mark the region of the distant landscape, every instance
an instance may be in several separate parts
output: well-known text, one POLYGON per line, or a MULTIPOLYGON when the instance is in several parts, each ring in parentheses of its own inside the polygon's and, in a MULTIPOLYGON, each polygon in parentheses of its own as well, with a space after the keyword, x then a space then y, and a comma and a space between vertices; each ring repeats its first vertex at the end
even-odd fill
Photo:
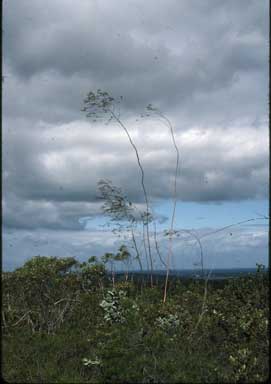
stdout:
MULTIPOLYGON (((192 269, 188 269, 178 270, 179 269, 170 270, 170 274, 172 277, 187 278, 204 278, 209 275, 208 280, 222 279, 226 279, 254 274, 257 272, 257 268, 223 268, 217 269, 207 270, 207 269, 203 271, 203 277, 201 270, 192 269)), ((163 270, 154 270, 154 275, 164 276, 167 273, 163 270)), ((131 271, 130 274, 131 276, 143 273, 140 271, 131 271)), ((116 275, 123 275, 123 272, 116 272, 116 275)), ((149 271, 145 271, 146 276, 149 271)))

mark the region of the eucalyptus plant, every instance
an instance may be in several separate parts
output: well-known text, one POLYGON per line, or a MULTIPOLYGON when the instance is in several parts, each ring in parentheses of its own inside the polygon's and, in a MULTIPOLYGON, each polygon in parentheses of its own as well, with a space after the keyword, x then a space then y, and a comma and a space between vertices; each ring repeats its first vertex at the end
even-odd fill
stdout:
MULTIPOLYGON (((145 184, 145 174, 139 154, 137 147, 130 134, 128 129, 124 123, 120 115, 120 104, 123 99, 123 95, 116 99, 107 92, 98 89, 96 92, 90 91, 84 100, 84 107, 82 108, 82 112, 85 112, 87 117, 93 119, 91 120, 95 122, 99 119, 107 118, 107 123, 114 121, 122 128, 127 136, 130 143, 134 151, 136 156, 137 162, 141 175, 141 184, 145 202, 146 208, 146 214, 148 219, 150 210, 149 200, 145 184)), ((149 224, 148 220, 146 224, 147 236, 147 245, 148 251, 151 267, 151 284, 152 286, 153 263, 151 247, 150 241, 149 224)))

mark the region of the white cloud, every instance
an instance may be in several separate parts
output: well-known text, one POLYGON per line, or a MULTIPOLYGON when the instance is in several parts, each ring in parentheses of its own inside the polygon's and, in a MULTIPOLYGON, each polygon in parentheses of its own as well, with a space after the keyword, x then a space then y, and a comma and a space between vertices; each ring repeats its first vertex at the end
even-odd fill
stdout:
POLYGON ((268 1, 248 0, 245 9, 242 2, 233 0, 212 2, 184 1, 118 1, 118 5, 104 0, 92 1, 63 1, 21 0, 4 2, 4 75, 8 75, 3 84, 3 135, 4 223, 11 228, 50 228, 71 230, 83 228, 78 221, 83 216, 96 216, 99 212, 96 183, 101 178, 107 178, 123 188, 132 200, 142 204, 143 198, 135 155, 124 133, 118 125, 93 124, 85 118, 80 110, 87 91, 99 88, 107 90, 115 96, 124 95, 121 113, 139 150, 146 173, 147 189, 152 200, 171 198, 175 155, 168 129, 158 121, 139 119, 148 102, 158 106, 173 123, 181 155, 181 170, 178 182, 178 199, 186 201, 221 201, 266 198, 268 183, 267 111, 268 107, 268 1))

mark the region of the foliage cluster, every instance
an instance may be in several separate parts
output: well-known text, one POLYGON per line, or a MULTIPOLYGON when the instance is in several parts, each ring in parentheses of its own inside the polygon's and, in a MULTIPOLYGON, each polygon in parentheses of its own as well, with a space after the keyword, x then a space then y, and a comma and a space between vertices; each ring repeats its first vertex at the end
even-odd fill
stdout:
POLYGON ((87 263, 80 264, 71 258, 36 257, 14 272, 2 273, 3 301, 2 313, 3 333, 3 376, 7 382, 103 383, 108 382, 152 383, 179 382, 260 382, 268 378, 268 280, 266 272, 259 268, 257 274, 227 281, 224 285, 218 286, 208 283, 208 292, 203 313, 204 281, 171 281, 167 303, 162 303, 163 283, 144 287, 139 280, 115 281, 114 289, 104 266, 91 257, 87 263))

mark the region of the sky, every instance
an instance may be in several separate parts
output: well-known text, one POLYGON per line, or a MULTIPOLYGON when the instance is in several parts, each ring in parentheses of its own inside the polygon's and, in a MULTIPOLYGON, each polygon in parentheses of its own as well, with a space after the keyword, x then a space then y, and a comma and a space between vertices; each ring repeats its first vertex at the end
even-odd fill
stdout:
MULTIPOLYGON (((121 243, 130 246, 130 233, 114 234, 114 224, 104 215, 97 185, 99 180, 107 179, 122 190, 137 208, 145 209, 139 169, 134 151, 122 127, 115 121, 108 122, 106 116, 95 122, 81 111, 86 93, 100 89, 109 92, 114 98, 123 97, 120 107, 120 118, 137 147, 145 174, 146 188, 153 216, 157 222, 156 235, 163 257, 168 253, 168 238, 163 234, 170 226, 173 203, 176 154, 168 126, 155 116, 145 116, 146 106, 151 102, 171 123, 180 155, 180 164, 177 181, 177 204, 174 229, 179 231, 173 239, 172 268, 197 268, 201 249, 187 230, 201 238, 205 268, 255 267, 256 263, 268 264, 268 170, 269 166, 268 137, 268 83, 269 9, 267 0, 207 0, 203 2, 194 0, 76 0, 3 0, 3 7, 3 142, 2 146, 3 222, 3 270, 13 270, 35 255, 72 256, 83 262, 91 255, 101 256, 106 252, 116 252, 121 243), (217 232, 220 228, 242 222, 217 232)), ((139 221, 135 235, 143 254, 141 226, 139 221)), ((154 248, 154 226, 150 225, 151 244, 154 248)), ((156 255, 154 263, 156 269, 162 268, 156 255)), ((131 267, 138 268, 134 261, 131 267)))

